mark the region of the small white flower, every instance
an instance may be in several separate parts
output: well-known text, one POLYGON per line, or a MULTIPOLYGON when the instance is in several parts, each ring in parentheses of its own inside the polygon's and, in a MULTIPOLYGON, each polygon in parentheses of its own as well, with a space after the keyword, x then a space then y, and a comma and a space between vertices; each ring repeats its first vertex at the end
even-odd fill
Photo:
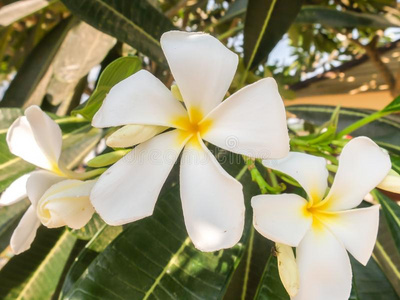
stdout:
POLYGON ((162 186, 183 148, 180 170, 180 189, 185 223, 190 237, 197 248, 204 251, 212 251, 230 247, 236 244, 241 236, 244 223, 244 208, 242 187, 239 182, 227 174, 204 144, 203 139, 229 151, 253 157, 266 158, 282 158, 289 152, 289 143, 284 106, 275 82, 272 78, 263 79, 240 90, 221 103, 228 89, 237 68, 238 56, 209 34, 172 31, 162 35, 161 44, 186 107, 155 77, 147 71, 140 71, 113 87, 92 122, 93 126, 102 128, 125 125, 142 125, 163 126, 175 129, 156 136, 136 147, 101 176, 91 194, 91 200, 96 210, 108 224, 119 225, 135 221, 151 215, 162 186))
POLYGON ((346 249, 362 264, 366 265, 371 255, 376 240, 379 220, 379 205, 372 206, 367 208, 351 209, 359 205, 367 194, 382 181, 389 171, 391 166, 390 159, 387 153, 383 152, 373 141, 365 137, 359 137, 350 141, 344 148, 339 159, 339 167, 333 184, 326 198, 328 172, 325 159, 301 153, 291 152, 288 157, 277 161, 263 161, 264 165, 287 174, 297 180, 307 193, 309 201, 295 194, 263 195, 253 197, 252 204, 254 211, 254 226, 262 235, 276 242, 297 247, 296 256, 300 277, 300 287, 297 295, 291 299, 300 300, 348 300, 351 291, 352 275, 350 262, 346 249))
MULTIPOLYGON (((35 165, 41 169, 22 176, 13 182, 2 194, 0 200, 0 206, 10 205, 27 197, 29 198, 31 205, 26 212, 12 235, 10 245, 14 253, 18 254, 25 251, 29 248, 35 237, 37 229, 40 224, 40 220, 44 220, 43 215, 38 214, 37 208, 43 207, 43 203, 51 198, 52 205, 46 204, 54 207, 56 199, 60 200, 66 191, 54 191, 52 197, 46 196, 44 201, 43 195, 55 184, 64 185, 72 180, 66 180, 71 175, 71 171, 69 171, 59 165, 59 159, 61 154, 62 142, 62 134, 58 125, 37 106, 31 106, 25 110, 25 115, 18 118, 10 127, 7 133, 7 142, 11 153, 35 165)), ((85 183, 81 181, 75 180, 76 184, 74 188, 69 188, 68 195, 72 197, 81 197, 86 196, 85 207, 85 213, 78 213, 74 218, 83 218, 79 224, 87 223, 87 214, 90 210, 93 215, 93 208, 88 199, 90 191, 86 189, 92 186, 94 182, 85 183)), ((69 202, 65 205, 73 210, 83 206, 83 202, 77 206, 76 202, 69 202)), ((64 219, 64 223, 73 228, 77 228, 72 221, 64 219)), ((52 215, 50 219, 55 219, 52 215)))

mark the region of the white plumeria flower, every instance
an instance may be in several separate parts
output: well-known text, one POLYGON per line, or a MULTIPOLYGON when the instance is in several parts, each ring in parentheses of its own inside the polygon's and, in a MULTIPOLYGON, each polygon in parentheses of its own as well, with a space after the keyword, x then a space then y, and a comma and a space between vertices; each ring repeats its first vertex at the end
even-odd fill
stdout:
POLYGON ((233 78, 238 62, 238 56, 209 34, 172 31, 162 35, 161 45, 184 101, 186 109, 159 80, 147 71, 142 70, 119 83, 111 89, 100 109, 93 118, 92 125, 100 128, 125 125, 146 125, 171 127, 176 129, 158 135, 139 145, 114 165, 100 177, 91 194, 91 200, 96 210, 108 224, 119 225, 139 220, 152 214, 159 192, 184 146, 180 169, 180 189, 185 223, 190 237, 197 248, 204 251, 212 251, 230 247, 237 243, 242 234, 244 222, 244 203, 242 185, 225 171, 204 144, 203 139, 229 151, 254 157, 267 158, 281 158, 289 153, 289 141, 284 106, 275 81, 271 78, 263 79, 240 90, 221 103, 233 78))
POLYGON ((62 145, 62 134, 59 126, 37 106, 31 106, 25 110, 25 115, 18 118, 9 128, 6 139, 11 153, 42 169, 24 175, 13 182, 2 194, 0 200, 0 206, 5 206, 13 204, 27 197, 29 198, 31 204, 12 235, 10 245, 14 253, 18 254, 29 249, 35 237, 37 229, 42 221, 45 226, 52 227, 58 226, 48 226, 57 222, 60 226, 68 225, 73 228, 81 228, 89 221, 94 211, 89 199, 90 190, 94 183, 93 181, 87 182, 67 179, 74 173, 59 164, 62 145), (50 195, 47 191, 52 191, 50 195))
POLYGON ((362 264, 366 265, 371 255, 376 240, 379 220, 379 204, 366 208, 352 209, 360 204, 365 196, 382 181, 389 171, 391 166, 390 159, 387 153, 383 152, 373 141, 365 137, 359 137, 353 139, 344 147, 339 159, 339 167, 332 186, 326 197, 328 172, 325 159, 302 153, 291 152, 285 159, 274 161, 263 161, 264 165, 287 174, 297 180, 307 193, 309 201, 295 194, 263 195, 253 197, 252 204, 254 211, 254 226, 262 235, 276 242, 297 247, 296 256, 300 278, 300 287, 297 295, 291 299, 300 300, 348 300, 351 291, 352 275, 350 262, 346 249, 362 264))

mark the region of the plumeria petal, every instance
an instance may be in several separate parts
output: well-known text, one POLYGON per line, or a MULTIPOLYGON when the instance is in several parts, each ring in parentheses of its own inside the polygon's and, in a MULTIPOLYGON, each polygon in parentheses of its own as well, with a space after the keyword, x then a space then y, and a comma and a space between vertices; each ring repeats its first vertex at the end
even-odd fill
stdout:
POLYGON ((339 159, 339 167, 330 191, 323 204, 322 209, 331 210, 333 211, 350 209, 358 206, 366 195, 383 180, 390 170, 391 166, 389 155, 381 150, 372 140, 366 137, 357 137, 350 141, 343 149, 339 159))
POLYGON ((297 152, 290 152, 288 156, 279 160, 264 160, 263 163, 266 167, 277 170, 290 176, 296 180, 305 190, 310 198, 315 202, 322 200, 327 190, 327 185, 328 171, 326 167, 326 160, 323 158, 297 152))
POLYGON ((39 200, 42 196, 52 185, 65 179, 65 177, 62 177, 48 171, 42 170, 32 172, 26 183, 26 189, 28 198, 35 207, 39 200))
POLYGON ((16 229, 15 229, 11 238, 10 245, 12 250, 14 254, 19 254, 29 249, 36 235, 36 231, 40 225, 40 221, 37 217, 35 209, 32 204, 25 213, 21 219, 16 229))
POLYGON ((138 144, 142 143, 148 140, 158 134, 164 131, 169 128, 163 126, 147 125, 126 125, 121 128, 112 134, 108 137, 106 142, 107 146, 115 148, 120 148, 131 147, 138 144))
POLYGON ((320 230, 310 230, 301 242, 296 252, 297 261, 300 277, 300 287, 298 293, 292 300, 337 300, 341 299, 345 300, 349 298, 351 290, 352 280, 352 272, 349 257, 343 245, 336 239, 334 235, 325 228, 320 228, 320 230))
POLYGON ((107 223, 111 225, 121 225, 141 219, 152 214, 159 193, 163 185, 178 157, 186 141, 179 130, 174 130, 159 135, 139 145, 101 175, 93 189, 90 198, 95 209, 104 220, 107 223))
POLYGON ((7 141, 9 148, 12 153, 33 164, 39 167, 50 170, 58 170, 58 161, 61 153, 62 141, 62 134, 59 126, 37 106, 32 106, 25 110, 25 116, 20 117, 12 124, 7 133, 7 141))
POLYGON ((264 158, 268 159, 285 157, 289 151, 289 139, 284 106, 278 91, 277 85, 274 79, 270 78, 265 78, 257 82, 242 89, 231 96, 209 114, 206 119, 211 124, 210 128, 203 136, 204 139, 222 148, 232 152, 246 155, 251 157, 264 158))
POLYGON ((279 195, 259 195, 252 198, 251 204, 253 208, 253 224, 257 231, 265 237, 276 242, 292 246, 297 246, 310 228, 312 222, 312 218, 306 210, 307 202, 305 199, 295 194, 283 194, 279 195))
POLYGON ((222 168, 214 157, 201 140, 194 141, 192 140, 186 146, 182 156, 180 171, 181 196, 185 223, 189 235, 195 247, 200 250, 209 252, 232 247, 240 240, 242 234, 244 223, 244 215, 245 209, 242 189, 242 185, 232 177, 222 168))
POLYGON ((189 111, 193 108, 200 110, 204 116, 220 103, 224 97, 231 83, 237 67, 238 61, 238 56, 234 53, 226 48, 220 41, 210 35, 202 33, 192 33, 176 31, 170 31, 162 35, 161 40, 161 45, 175 80, 183 97, 183 99, 189 111))
POLYGON ((362 264, 366 265, 372 253, 377 237, 379 222, 379 205, 375 205, 370 207, 332 213, 333 215, 329 216, 328 214, 319 216, 320 219, 330 230, 344 245, 347 250, 362 264))
POLYGON ((176 100, 162 82, 153 75, 147 71, 142 70, 120 82, 112 88, 100 108, 95 115, 92 121, 92 126, 100 128, 133 124, 158 125, 174 127, 172 120, 175 116, 188 115, 180 102, 176 100))
POLYGON ((37 214, 43 225, 49 228, 54 228, 61 227, 66 225, 71 228, 75 229, 79 229, 86 225, 90 220, 94 212, 94 208, 90 202, 89 197, 91 191, 95 183, 95 180, 86 181, 74 180, 64 180, 53 185, 45 192, 39 201, 37 207, 37 214))
POLYGON ((27 197, 26 184, 28 179, 30 175, 30 173, 29 173, 20 177, 13 182, 11 184, 1 195, 0 200, 0 206, 6 206, 14 204, 19 201, 27 197))

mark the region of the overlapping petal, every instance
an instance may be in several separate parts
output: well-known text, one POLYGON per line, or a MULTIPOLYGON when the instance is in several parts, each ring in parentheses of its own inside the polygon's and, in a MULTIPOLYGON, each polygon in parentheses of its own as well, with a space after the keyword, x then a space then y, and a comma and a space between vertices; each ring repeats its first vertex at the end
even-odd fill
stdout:
POLYGON ((59 126, 38 107, 36 106, 32 106, 25 110, 25 116, 20 117, 12 124, 7 133, 7 141, 9 148, 12 153, 33 164, 41 168, 56 171, 58 170, 57 164, 61 153, 62 141, 62 134, 59 126))
POLYGON ((0 200, 0 206, 6 206, 14 204, 19 201, 27 197, 26 184, 28 179, 30 175, 30 173, 29 173, 20 177, 13 182, 11 184, 1 195, 0 200))
POLYGON ((269 159, 285 157, 289 151, 289 139, 284 106, 278 91, 277 85, 274 79, 270 78, 266 78, 260 80, 253 84, 249 85, 232 95, 211 112, 206 118, 212 125, 202 138, 222 148, 232 152, 242 154, 252 157, 269 159))
POLYGON ((48 189, 54 184, 59 182, 65 179, 65 177, 62 177, 48 171, 43 170, 39 170, 31 173, 26 183, 26 189, 28 197, 32 204, 35 206, 46 191, 48 189))
POLYGON ((301 197, 295 194, 283 194, 279 195, 261 195, 253 197, 251 203, 253 210, 253 223, 258 232, 267 238, 276 242, 292 246, 297 246, 310 228, 312 221, 312 216, 306 211, 307 201, 301 197))
POLYGON ((180 190, 185 223, 189 235, 192 241, 197 248, 203 251, 214 251, 234 246, 240 239, 242 234, 244 223, 244 215, 245 209, 242 189, 242 185, 232 177, 222 168, 213 155, 206 147, 200 139, 188 143, 185 148, 182 157, 180 169, 180 190))
POLYGON ((279 160, 264 160, 263 163, 266 167, 277 170, 290 176, 296 180, 306 191, 310 199, 312 199, 314 203, 323 199, 327 189, 328 171, 326 167, 326 160, 323 158, 297 152, 290 152, 288 156, 279 160))
POLYGON ((220 103, 223 99, 231 83, 237 67, 238 61, 238 56, 227 48, 219 41, 210 35, 202 33, 192 33, 176 31, 170 31, 162 35, 161 40, 161 45, 168 62, 173 75, 183 97, 183 99, 189 111, 193 108, 200 110, 204 116, 220 103))
POLYGON ((95 182, 95 180, 85 181, 75 180, 67 179, 52 185, 43 195, 37 205, 37 214, 43 225, 49 228, 54 228, 61 227, 66 225, 71 228, 76 229, 81 228, 87 224, 93 215, 94 211, 89 199, 89 196, 95 182))
POLYGON ((180 102, 176 100, 162 82, 153 75, 147 71, 142 70, 120 82, 112 88, 100 108, 95 115, 92 121, 92 126, 100 128, 133 124, 156 125, 174 127, 173 120, 174 116, 188 115, 180 102))
POLYGON ((337 238, 324 227, 317 231, 313 230, 308 231, 308 232, 300 244, 296 251, 296 255, 300 278, 300 287, 298 293, 292 300, 329 300, 348 299, 351 291, 352 273, 349 257, 342 243, 336 239, 337 238))
POLYGON ((343 243, 345 247, 358 261, 364 265, 366 265, 372 253, 376 240, 379 224, 379 205, 375 205, 370 207, 350 210, 346 211, 334 212, 332 216, 320 217, 322 222, 326 225, 335 236, 337 238, 343 243))
POLYGON ((107 223, 111 225, 121 225, 141 219, 152 214, 159 193, 166 179, 177 159, 186 141, 179 130, 174 130, 159 135, 144 143, 140 144, 100 176, 92 191, 90 198, 95 209, 104 220, 107 223))
POLYGON ((40 225, 40 222, 36 215, 35 207, 32 204, 25 213, 21 219, 16 229, 15 229, 11 238, 10 245, 12 250, 14 254, 19 254, 29 249, 36 235, 36 231, 40 225))
POLYGON ((331 210, 333 211, 350 209, 359 205, 365 196, 383 180, 390 170, 391 166, 389 155, 381 150, 373 141, 366 137, 357 137, 350 141, 343 149, 339 159, 339 167, 330 191, 323 204, 322 209, 331 210))

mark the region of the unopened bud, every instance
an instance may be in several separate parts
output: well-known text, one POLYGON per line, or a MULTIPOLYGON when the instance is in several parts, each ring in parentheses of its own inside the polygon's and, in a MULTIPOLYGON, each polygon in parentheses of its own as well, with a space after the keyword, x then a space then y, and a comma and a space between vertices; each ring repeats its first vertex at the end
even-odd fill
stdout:
POLYGON ((163 126, 147 125, 126 125, 121 128, 108 137, 106 143, 109 147, 116 148, 121 148, 130 147, 139 144, 148 140, 158 134, 166 130, 168 127, 163 126))
POLYGON ((284 244, 276 243, 275 248, 276 248, 276 252, 278 264, 279 275, 284 287, 290 296, 293 297, 298 293, 299 287, 299 273, 295 257, 293 251, 292 247, 284 244))
POLYGON ((38 202, 37 207, 37 215, 43 225, 49 228, 55 228, 65 226, 75 229, 80 229, 88 223, 94 213, 94 209, 89 199, 90 192, 96 181, 94 180, 89 181, 71 180, 64 180, 51 186, 44 194, 38 202))

